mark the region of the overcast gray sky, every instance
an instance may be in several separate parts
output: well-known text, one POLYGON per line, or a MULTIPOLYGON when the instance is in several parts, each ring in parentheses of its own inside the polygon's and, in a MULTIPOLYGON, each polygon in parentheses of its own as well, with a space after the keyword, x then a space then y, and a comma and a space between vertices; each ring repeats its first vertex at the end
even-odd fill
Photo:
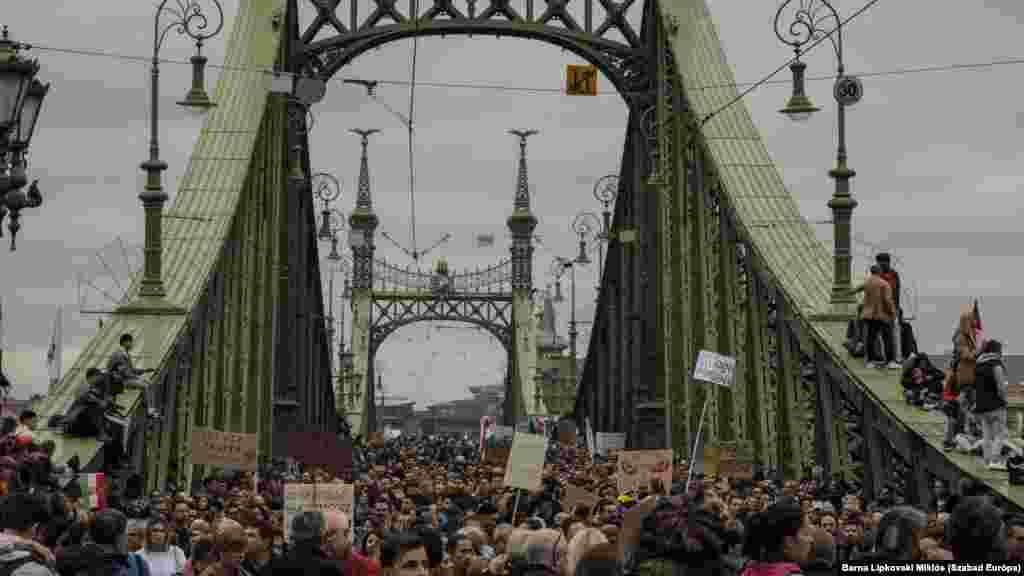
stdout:
MULTIPOLYGON (((24 214, 18 252, 0 254, 7 335, 4 365, 20 398, 46 389, 45 354, 57 305, 64 305, 65 368, 96 329, 97 318, 78 309, 110 309, 103 292, 116 297, 130 270, 138 268, 142 226, 139 162, 146 156, 148 68, 144 63, 41 49, 80 49, 147 57, 151 44, 153 2, 121 0, 83 2, 23 0, 5 22, 15 38, 38 45, 43 79, 54 82, 33 146, 32 176, 39 179, 47 204, 24 214)), ((922 349, 935 352, 946 347, 960 303, 980 297, 989 333, 1006 340, 1011 352, 1023 335, 1012 297, 1021 290, 1019 247, 1024 239, 1016 220, 1022 208, 1019 147, 1024 109, 1019 102, 1020 65, 967 71, 865 76, 866 97, 848 115, 850 165, 859 173, 852 186, 859 203, 854 225, 862 271, 874 244, 893 251, 905 282, 917 290, 911 305, 922 349)), ((534 92, 420 86, 416 94, 417 238, 421 249, 449 231, 454 238, 427 258, 445 255, 455 269, 492 264, 509 252, 504 222, 512 206, 516 145, 508 128, 538 128, 529 148, 534 207, 541 219, 535 279, 544 286, 552 255, 571 255, 575 242, 568 225, 580 209, 598 210, 590 191, 595 179, 617 170, 624 136, 625 107, 604 79, 598 97, 571 97, 543 92, 563 86, 564 65, 581 62, 571 54, 540 42, 511 39, 449 37, 419 39, 417 80, 421 82, 454 82, 539 88, 534 92), (490 249, 476 246, 477 234, 494 234, 498 241, 490 249)), ((923 66, 987 62, 1024 56, 1019 26, 1024 6, 1006 2, 935 2, 924 0, 882 0, 846 30, 847 71, 865 75, 923 66)), ((332 82, 326 100, 314 109, 316 123, 311 136, 315 170, 336 174, 345 189, 342 209, 351 208, 358 164, 358 143, 348 128, 381 128, 371 147, 374 198, 383 229, 408 247, 410 240, 406 134, 398 120, 358 88, 332 82)), ((498 382, 504 369, 501 347, 482 333, 415 325, 398 332, 383 346, 380 356, 387 389, 425 403, 464 397, 467 385, 498 382)), ((826 176, 834 157, 835 116, 830 81, 811 81, 808 93, 823 110, 805 125, 793 125, 776 112, 788 97, 787 72, 745 98, 768 147, 808 220, 825 221, 833 182, 826 176)), ((771 27, 777 4, 767 1, 709 0, 726 52, 740 82, 755 81, 784 62, 790 53, 777 40, 771 27)), ((190 81, 188 66, 165 65, 161 95, 163 157, 170 165, 164 181, 172 197, 202 122, 175 107, 190 81)), ((401 41, 360 57, 339 76, 408 81, 412 41, 401 41)), ((578 315, 592 317, 596 266, 578 276, 578 315)), ((824 45, 806 58, 809 77, 829 76, 835 61, 824 45)), ((393 85, 379 88, 379 98, 396 109, 407 111, 409 87, 393 85)), ((161 56, 182 61, 191 55, 190 44, 172 34, 161 56)), ((378 254, 404 266, 409 260, 382 238, 378 254)), ((223 60, 225 33, 205 50, 214 64, 223 60)), ((838 2, 844 16, 861 7, 862 1, 838 2)), ((228 30, 239 0, 227 0, 228 30)), ((823 242, 832 242, 829 225, 817 225, 823 242)), ((559 307, 564 334, 569 305, 559 307)), ((210 91, 220 74, 210 70, 210 91)), ((582 329, 581 349, 590 335, 582 329)))

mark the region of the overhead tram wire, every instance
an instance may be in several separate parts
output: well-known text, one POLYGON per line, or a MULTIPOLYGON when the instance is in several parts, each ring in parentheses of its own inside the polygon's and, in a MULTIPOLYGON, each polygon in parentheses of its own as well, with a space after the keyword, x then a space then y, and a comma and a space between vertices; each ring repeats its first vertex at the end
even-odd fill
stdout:
MULTIPOLYGON (((758 88, 765 84, 780 72, 788 67, 800 58, 800 54, 798 54, 755 83, 751 85, 724 104, 706 115, 700 120, 697 132, 712 119, 722 112, 743 99, 758 88)), ((826 40, 830 39, 838 31, 879 2, 881 0, 869 0, 868 2, 845 19, 837 24, 837 26, 807 45, 801 53, 806 55, 826 40)))
POLYGON ((416 80, 418 49, 418 35, 413 36, 410 78, 409 113, 407 127, 408 135, 409 191, 410 198, 411 234, 412 252, 415 263, 418 269, 420 255, 418 251, 417 238, 415 191, 415 174, 414 157, 415 127, 414 117, 415 109, 416 80))
MULTIPOLYGON (((896 78, 924 73, 976 71, 1010 65, 1024 65, 1024 57, 1014 57, 1004 59, 967 63, 904 67, 887 70, 850 74, 862 78, 896 78)), ((520 93, 533 96, 553 96, 564 95, 564 88, 560 87, 547 88, 464 82, 434 82, 417 80, 416 86, 421 88, 452 89, 468 89, 520 93)), ((115 60, 128 61, 149 64, 152 58, 94 50, 66 48, 34 44, 30 45, 36 50, 82 56, 100 57, 115 60)), ((690 90, 703 90, 733 87, 739 88, 752 86, 789 85, 791 80, 763 80, 758 82, 740 82, 711 84, 691 87, 690 90)), ((224 71, 247 72, 269 75, 291 76, 296 74, 285 72, 280 72, 270 69, 224 65, 210 62, 207 67, 224 71)), ((412 82, 405 80, 377 80, 378 85, 407 86, 412 82)), ((188 60, 159 59, 160 64, 191 66, 188 60)), ((835 75, 808 76, 805 81, 834 81, 835 75)), ((596 97, 617 97, 616 93, 600 94, 596 97)), ((348 78, 334 78, 329 82, 342 82, 348 78)), ((391 110, 405 124, 405 119, 401 114, 391 110)))

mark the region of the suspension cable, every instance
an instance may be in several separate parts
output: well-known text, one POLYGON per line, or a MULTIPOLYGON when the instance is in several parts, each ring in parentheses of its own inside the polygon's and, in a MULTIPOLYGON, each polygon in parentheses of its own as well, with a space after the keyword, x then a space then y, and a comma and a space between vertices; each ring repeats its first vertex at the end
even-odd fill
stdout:
POLYGON ((408 132, 409 184, 412 254, 418 269, 420 255, 418 251, 417 238, 415 191, 415 177, 414 152, 415 140, 414 136, 415 126, 414 122, 418 47, 418 36, 413 36, 410 82, 409 110, 407 128, 408 132))

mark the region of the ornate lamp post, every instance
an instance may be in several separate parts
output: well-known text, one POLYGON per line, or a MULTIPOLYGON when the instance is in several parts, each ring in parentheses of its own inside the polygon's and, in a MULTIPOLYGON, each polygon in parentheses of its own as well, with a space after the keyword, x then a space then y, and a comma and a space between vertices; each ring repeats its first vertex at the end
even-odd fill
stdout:
POLYGON ((19 52, 30 49, 28 45, 15 42, 9 39, 8 27, 4 26, 0 38, 0 222, 8 216, 8 228, 11 233, 10 251, 16 250, 16 236, 20 228, 20 212, 26 208, 35 208, 42 205, 42 197, 36 181, 33 181, 27 192, 21 190, 27 182, 26 170, 28 150, 49 86, 34 78, 40 69, 38 61, 21 58, 19 52))
POLYGON ((829 36, 837 59, 837 70, 833 93, 837 103, 837 135, 838 139, 836 165, 828 174, 836 181, 834 193, 828 204, 833 213, 834 235, 834 273, 831 300, 833 307, 832 313, 844 317, 850 315, 853 298, 851 291, 851 227, 852 213, 858 204, 850 193, 850 180, 857 174, 847 166, 846 131, 846 108, 859 102, 863 94, 863 88, 859 79, 845 74, 843 54, 842 20, 833 5, 827 0, 786 0, 779 8, 775 20, 775 31, 779 40, 795 49, 796 59, 790 66, 793 80, 792 94, 782 113, 799 122, 806 120, 818 110, 807 97, 804 86, 806 65, 799 58, 805 46, 830 33, 821 26, 830 22, 836 24, 835 33, 829 36))
POLYGON ((162 186, 162 174, 169 166, 160 159, 159 138, 159 52, 168 33, 173 30, 194 40, 196 44, 196 53, 191 59, 193 70, 192 86, 179 105, 199 111, 205 111, 214 106, 205 89, 205 65, 207 60, 201 53, 203 44, 220 33, 224 24, 224 12, 219 0, 176 0, 172 6, 168 0, 163 0, 158 7, 154 19, 153 53, 151 62, 149 158, 139 166, 147 174, 144 189, 139 195, 145 214, 145 238, 143 275, 138 296, 139 301, 124 308, 152 312, 162 309, 175 310, 165 301, 166 293, 162 277, 162 210, 168 198, 162 186), (162 16, 169 15, 169 21, 162 26, 162 16), (213 9, 204 9, 204 5, 213 9))

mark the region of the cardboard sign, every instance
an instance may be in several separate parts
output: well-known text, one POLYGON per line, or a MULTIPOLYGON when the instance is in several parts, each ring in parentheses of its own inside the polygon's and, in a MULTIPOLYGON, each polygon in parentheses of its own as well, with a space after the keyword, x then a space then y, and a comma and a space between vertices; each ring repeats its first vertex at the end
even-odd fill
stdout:
POLYGON ((291 522, 294 517, 305 511, 319 510, 325 512, 333 511, 345 513, 351 521, 354 508, 354 485, 340 482, 319 484, 307 483, 285 483, 284 488, 285 501, 284 506, 284 531, 286 542, 289 534, 291 522))
POLYGON ((598 496, 580 487, 570 484, 566 486, 564 495, 562 499, 563 503, 563 509, 568 510, 575 506, 580 505, 586 506, 593 508, 600 500, 598 496))
POLYGON ((191 438, 191 460, 193 464, 201 464, 252 471, 258 470, 259 440, 256 434, 226 432, 197 427, 193 430, 191 438))
POLYGON ((303 483, 285 483, 284 490, 283 530, 285 540, 288 541, 292 519, 303 511, 314 509, 315 503, 315 485, 303 483))
POLYGON ((673 450, 649 450, 647 451, 623 451, 618 453, 618 490, 621 495, 627 491, 650 487, 650 481, 652 477, 660 478, 665 488, 669 489, 672 484, 673 470, 673 450))
POLYGON ((542 486, 542 480, 547 443, 546 439, 543 435, 523 434, 517 433, 514 438, 510 456, 505 471, 504 486, 532 490, 539 490, 542 486))
POLYGON ((718 476, 720 475, 721 452, 718 447, 709 446, 705 446, 703 452, 703 463, 702 472, 705 477, 718 476))
POLYGON ((626 437, 625 433, 617 433, 597 432, 595 437, 596 451, 599 455, 607 456, 610 450, 621 450, 625 448, 626 442, 626 437))
POLYGON ((329 511, 341 512, 347 515, 351 521, 353 517, 354 503, 354 485, 341 482, 335 482, 327 484, 318 484, 316 487, 316 508, 326 512, 329 511))
POLYGON ((697 362, 694 369, 693 378, 696 380, 717 384, 726 387, 731 387, 735 377, 736 360, 732 357, 722 355, 705 350, 700 350, 698 356, 697 362))
POLYGON ((504 469, 509 459, 511 451, 511 448, 503 447, 490 447, 485 450, 485 462, 492 465, 499 466, 504 469))
POLYGON ((718 465, 718 475, 722 477, 741 479, 753 479, 754 473, 754 461, 750 459, 738 457, 735 447, 723 447, 720 451, 720 457, 718 465))
POLYGON ((352 473, 352 446, 350 440, 341 438, 332 432, 290 432, 288 436, 288 455, 298 461, 309 466, 318 466, 330 469, 336 477, 349 479, 352 473))

